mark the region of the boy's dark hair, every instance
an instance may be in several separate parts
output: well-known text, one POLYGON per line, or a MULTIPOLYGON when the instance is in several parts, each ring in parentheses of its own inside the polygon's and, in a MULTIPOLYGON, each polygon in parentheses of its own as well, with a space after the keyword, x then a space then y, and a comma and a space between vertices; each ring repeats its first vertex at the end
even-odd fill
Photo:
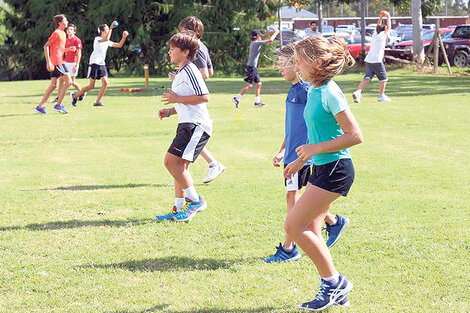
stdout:
POLYGON ((68 24, 68 28, 73 28, 76 32, 77 28, 75 24, 74 24, 68 24))
POLYGON ((378 24, 376 27, 376 30, 377 34, 378 34, 383 31, 385 30, 386 26, 382 24, 378 24))
POLYGON ((102 24, 98 26, 98 33, 101 34, 101 33, 107 26, 107 24, 102 24))
POLYGON ((189 51, 188 55, 188 59, 192 61, 196 55, 199 49, 199 44, 197 36, 192 32, 183 32, 173 35, 167 43, 168 46, 171 46, 176 47, 181 49, 182 51, 187 50, 189 51))
POLYGON ((59 26, 60 22, 62 22, 62 21, 65 17, 65 15, 63 14, 57 14, 59 15, 55 15, 53 18, 53 21, 56 26, 59 26))
POLYGON ((262 35, 260 31, 258 30, 253 30, 251 33, 251 40, 253 41, 257 39, 257 37, 262 35))
POLYGON ((314 21, 312 21, 311 23, 310 21, 310 26, 315 25, 316 25, 318 24, 314 21))
POLYGON ((202 37, 204 33, 204 25, 200 19, 198 17, 194 16, 189 16, 181 21, 179 24, 178 28, 186 30, 193 31, 198 39, 202 38, 202 37))

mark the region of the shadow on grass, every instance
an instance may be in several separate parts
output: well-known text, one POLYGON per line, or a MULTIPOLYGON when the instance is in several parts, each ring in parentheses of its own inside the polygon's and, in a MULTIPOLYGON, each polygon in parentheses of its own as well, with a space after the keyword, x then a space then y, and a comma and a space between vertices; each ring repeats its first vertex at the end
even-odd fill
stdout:
POLYGON ((81 268, 97 268, 108 269, 113 268, 127 270, 133 272, 157 272, 180 271, 210 271, 222 269, 230 269, 233 265, 250 262, 250 258, 226 260, 205 258, 207 259, 196 259, 188 257, 174 256, 169 257, 156 258, 140 260, 133 260, 117 263, 80 265, 81 268))
POLYGON ((284 312, 286 311, 270 307, 264 307, 249 309, 225 309, 221 308, 209 309, 193 309, 181 311, 170 310, 166 309, 170 306, 167 303, 162 305, 158 305, 148 309, 133 311, 135 310, 122 310, 110 312, 107 313, 154 313, 158 312, 175 313, 257 313, 280 312, 284 312))
POLYGON ((6 114, 0 115, 0 118, 10 117, 21 116, 26 116, 39 115, 36 113, 22 114, 16 113, 12 113, 14 114, 6 114))
POLYGON ((73 191, 80 191, 92 190, 115 189, 137 188, 148 187, 153 187, 157 188, 164 187, 171 187, 171 185, 169 184, 134 184, 130 183, 129 184, 125 184, 103 185, 81 185, 63 186, 54 188, 40 189, 43 190, 50 190, 73 191))
POLYGON ((76 220, 53 222, 39 224, 39 223, 30 224, 25 226, 12 226, 0 227, 0 232, 5 231, 27 230, 36 231, 58 230, 63 229, 69 229, 91 227, 125 227, 137 225, 142 225, 155 222, 155 219, 132 219, 128 220, 94 220, 88 221, 76 220))

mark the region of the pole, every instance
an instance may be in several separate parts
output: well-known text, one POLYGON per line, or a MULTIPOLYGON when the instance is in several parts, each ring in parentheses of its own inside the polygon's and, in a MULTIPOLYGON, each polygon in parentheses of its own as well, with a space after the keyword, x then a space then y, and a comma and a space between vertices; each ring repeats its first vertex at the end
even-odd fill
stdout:
POLYGON ((149 68, 148 64, 145 64, 144 66, 144 70, 145 84, 145 88, 148 89, 149 87, 149 68))
POLYGON ((365 57, 366 53, 365 38, 365 29, 366 25, 365 18, 365 0, 361 0, 360 2, 361 20, 361 43, 362 53, 362 57, 365 57))
POLYGON ((279 0, 279 9, 278 13, 279 17, 279 31, 280 45, 281 49, 283 47, 282 32, 282 17, 281 13, 282 7, 282 0, 279 0))
POLYGON ((323 11, 322 13, 323 9, 322 0, 317 0, 317 4, 318 20, 319 22, 318 29, 321 34, 323 31, 323 11))
MULTIPOLYGON (((436 29, 434 47, 434 67, 433 71, 435 75, 438 71, 438 65, 439 47, 439 42, 437 37, 439 36, 440 23, 440 19, 438 17, 436 20, 436 29)), ((429 48, 431 48, 430 46, 429 48)))

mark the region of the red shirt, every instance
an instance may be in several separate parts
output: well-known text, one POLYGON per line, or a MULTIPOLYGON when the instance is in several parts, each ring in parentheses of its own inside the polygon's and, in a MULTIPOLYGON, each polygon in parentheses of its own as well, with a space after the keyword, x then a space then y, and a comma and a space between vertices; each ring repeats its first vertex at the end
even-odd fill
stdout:
POLYGON ((66 33, 58 28, 51 34, 51 35, 48 39, 48 41, 52 43, 51 44, 49 48, 51 63, 55 66, 62 64, 64 62, 63 57, 65 48, 66 38, 66 33))
POLYGON ((77 36, 73 36, 72 38, 67 38, 66 41, 65 47, 68 48, 72 46, 75 46, 77 50, 74 52, 70 51, 65 53, 65 59, 64 57, 65 62, 73 63, 77 63, 78 59, 78 50, 82 50, 83 49, 82 42, 77 36))

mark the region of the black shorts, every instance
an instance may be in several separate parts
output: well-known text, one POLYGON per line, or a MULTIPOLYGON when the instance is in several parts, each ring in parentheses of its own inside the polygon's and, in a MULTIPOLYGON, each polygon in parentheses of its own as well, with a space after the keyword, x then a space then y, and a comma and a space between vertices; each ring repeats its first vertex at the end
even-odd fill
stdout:
POLYGON ((248 66, 246 68, 246 76, 244 79, 245 82, 252 84, 261 82, 259 73, 257 68, 256 67, 248 66))
MULTIPOLYGON (((311 166, 307 165, 301 168, 300 171, 293 175, 292 179, 286 180, 288 179, 284 179, 287 191, 293 191, 300 190, 303 188, 302 187, 306 186, 309 180, 309 178, 311 174, 311 166)), ((284 168, 286 168, 287 164, 284 164, 284 168)))
POLYGON ((106 77, 108 76, 108 72, 106 66, 107 65, 105 65, 92 64, 88 66, 88 71, 87 78, 98 80, 102 77, 106 77))
POLYGON ((190 162, 194 162, 197 158, 204 147, 208 141, 210 137, 199 125, 192 123, 180 123, 177 128, 176 135, 171 145, 167 152, 172 154, 190 162))
POLYGON ((51 79, 53 77, 58 78, 65 75, 69 75, 69 72, 67 68, 63 62, 62 64, 61 64, 54 66, 54 71, 50 72, 51 79))
POLYGON ((375 74, 378 78, 380 82, 384 82, 388 81, 388 76, 383 62, 377 63, 371 63, 365 62, 365 74, 364 78, 367 79, 372 80, 375 74))
POLYGON ((351 159, 339 159, 339 160, 319 166, 313 165, 312 174, 309 179, 310 183, 320 188, 331 192, 338 193, 342 194, 343 196, 347 195, 351 187, 354 180, 354 168, 351 159))

